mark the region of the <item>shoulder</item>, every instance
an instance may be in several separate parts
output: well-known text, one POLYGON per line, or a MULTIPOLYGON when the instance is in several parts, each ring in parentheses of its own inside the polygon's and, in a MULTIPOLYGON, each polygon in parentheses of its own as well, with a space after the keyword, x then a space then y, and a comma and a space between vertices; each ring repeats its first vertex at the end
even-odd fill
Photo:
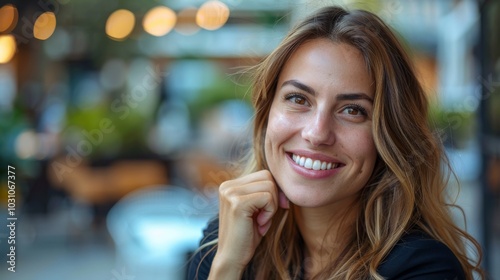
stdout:
POLYGON ((451 280, 455 280, 465 279, 465 275, 457 258, 447 246, 424 233, 419 231, 415 231, 408 234, 404 235, 381 264, 378 269, 378 272, 387 279, 416 279, 443 280, 447 279, 451 280))
POLYGON ((209 274, 213 259, 215 256, 216 250, 215 245, 203 246, 217 239, 218 238, 219 222, 218 217, 216 217, 210 221, 207 226, 203 231, 203 237, 199 244, 201 249, 197 249, 192 255, 188 264, 187 279, 192 280, 203 280, 207 279, 209 274))

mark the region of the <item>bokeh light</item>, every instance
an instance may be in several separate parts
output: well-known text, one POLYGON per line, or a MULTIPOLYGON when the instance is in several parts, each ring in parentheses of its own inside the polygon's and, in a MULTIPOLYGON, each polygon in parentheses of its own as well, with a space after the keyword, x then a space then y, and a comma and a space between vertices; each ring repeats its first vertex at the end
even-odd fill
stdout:
POLYGON ((45 40, 49 38, 54 32, 56 27, 56 17, 54 13, 52 12, 45 12, 38 17, 34 23, 33 32, 34 37, 40 40, 45 40))
POLYGON ((144 18, 143 23, 144 30, 148 33, 154 36, 161 36, 165 35, 172 30, 175 25, 176 21, 176 15, 174 11, 167 7, 163 6, 158 6, 148 11, 144 18))
MULTIPOLYGON (((404 42, 429 100, 429 118, 456 175, 445 190, 466 212, 450 211, 461 228, 467 221, 467 229, 485 243, 484 255, 493 254, 488 275, 500 280, 500 242, 500 208, 484 212, 483 205, 500 205, 500 39, 498 35, 500 0, 479 1, 311 0, 246 1, 242 0, 118 0, 96 1, 74 0, 0 0, 0 161, 3 174, 7 175, 7 163, 15 168, 17 215, 22 221, 16 224, 16 277, 7 269, 0 269, 0 279, 109 279, 186 280, 187 261, 197 248, 208 220, 217 215, 219 203, 217 189, 223 181, 234 179, 252 140, 251 76, 240 70, 251 67, 269 55, 297 22, 322 6, 337 5, 368 10, 379 14, 404 42), (498 217, 494 224, 485 222, 487 217, 498 217), (499 191, 491 195, 484 195, 492 187, 499 191)), ((8 208, 8 186, 5 177, 0 176, 0 210, 8 208)), ((11 251, 1 242, 10 230, 2 224, 0 228, 0 251, 5 255, 11 251)), ((9 214, 1 210, 0 217, 9 214)))
POLYGON ((16 154, 19 158, 24 159, 33 158, 36 154, 38 150, 38 141, 37 134, 32 130, 27 130, 23 132, 16 138, 15 143, 15 150, 16 154))
POLYGON ((223 3, 219 1, 208 1, 201 6, 198 11, 196 15, 196 23, 202 28, 209 30, 214 30, 218 29, 224 25, 227 21, 229 17, 230 12, 228 7, 223 3))
POLYGON ((7 33, 13 30, 15 27, 17 23, 18 19, 18 13, 17 9, 14 5, 10 4, 7 4, 0 8, 0 32, 4 32, 7 33))
POLYGON ((16 51, 16 43, 15 39, 13 35, 0 35, 0 64, 4 63, 8 63, 12 58, 14 55, 16 51))
POLYGON ((130 11, 125 9, 121 9, 112 13, 108 18, 106 24, 106 33, 111 39, 119 41, 126 39, 130 35, 133 30, 135 23, 135 18, 134 14, 130 11))
POLYGON ((188 7, 178 12, 177 19, 177 23, 175 27, 175 31, 183 35, 192 35, 198 32, 200 28, 197 24, 196 21, 196 15, 198 10, 196 8, 192 7, 188 7))

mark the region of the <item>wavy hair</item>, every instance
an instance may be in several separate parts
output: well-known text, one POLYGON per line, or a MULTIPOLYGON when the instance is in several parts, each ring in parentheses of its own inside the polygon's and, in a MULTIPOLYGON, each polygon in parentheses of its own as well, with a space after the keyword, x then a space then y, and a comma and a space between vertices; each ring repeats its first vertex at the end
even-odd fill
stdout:
MULTIPOLYGON (((378 267, 405 232, 417 228, 449 247, 458 259, 469 280, 475 272, 484 277, 480 267, 481 251, 479 244, 466 232, 453 223, 450 211, 452 207, 459 207, 446 201, 446 186, 451 173, 443 170, 443 166, 450 168, 440 140, 430 129, 427 117, 428 100, 417 78, 410 59, 401 43, 387 25, 375 14, 362 10, 348 10, 338 7, 327 7, 319 10, 296 25, 273 52, 251 70, 253 74, 253 103, 255 110, 253 138, 253 149, 250 153, 246 173, 268 168, 264 150, 264 140, 270 110, 281 69, 294 51, 306 41, 325 37, 333 42, 349 44, 361 52, 374 84, 375 92, 372 130, 378 156, 376 166, 367 186, 363 189, 360 197, 361 211, 356 220, 351 242, 340 259, 334 262, 316 277, 320 279, 383 279, 377 272, 378 267), (472 247, 476 252, 475 260, 467 255, 467 247, 472 247)), ((261 279, 296 279, 300 273, 303 265, 302 241, 294 220, 293 211, 279 209, 275 217, 275 221, 257 249, 249 268, 261 279)))

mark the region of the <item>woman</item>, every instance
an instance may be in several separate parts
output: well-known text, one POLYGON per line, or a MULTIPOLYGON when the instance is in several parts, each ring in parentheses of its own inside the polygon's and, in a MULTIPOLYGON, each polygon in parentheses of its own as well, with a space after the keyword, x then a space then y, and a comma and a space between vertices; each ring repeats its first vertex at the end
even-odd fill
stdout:
POLYGON ((444 154, 439 142, 430 130, 427 121, 427 101, 406 53, 390 29, 376 15, 360 10, 347 11, 337 7, 328 7, 320 10, 297 25, 271 54, 254 69, 255 76, 253 87, 255 114, 253 149, 245 176, 221 184, 220 191, 220 216, 207 227, 201 248, 193 256, 189 269, 189 279, 473 279, 473 273, 482 276, 479 245, 473 238, 453 223, 445 197, 446 177, 441 167, 444 154), (465 244, 474 246, 479 260, 474 262, 468 258, 465 244))

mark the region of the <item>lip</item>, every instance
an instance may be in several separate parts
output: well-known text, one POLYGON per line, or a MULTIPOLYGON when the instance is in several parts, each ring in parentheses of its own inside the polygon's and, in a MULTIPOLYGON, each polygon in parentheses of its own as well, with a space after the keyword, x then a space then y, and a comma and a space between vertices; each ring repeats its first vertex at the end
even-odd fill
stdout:
POLYGON ((335 158, 320 154, 303 150, 296 150, 292 151, 286 151, 286 157, 293 170, 300 175, 309 179, 322 179, 327 178, 333 176, 341 171, 345 164, 335 158), (340 163, 341 166, 333 169, 327 170, 316 170, 308 169, 297 164, 292 158, 292 154, 294 154, 306 157, 317 160, 335 163, 340 163))
POLYGON ((339 163, 345 165, 344 163, 333 157, 328 156, 323 154, 312 152, 305 150, 290 150, 285 153, 291 156, 291 154, 295 154, 301 156, 310 158, 316 160, 324 161, 326 162, 339 163))

